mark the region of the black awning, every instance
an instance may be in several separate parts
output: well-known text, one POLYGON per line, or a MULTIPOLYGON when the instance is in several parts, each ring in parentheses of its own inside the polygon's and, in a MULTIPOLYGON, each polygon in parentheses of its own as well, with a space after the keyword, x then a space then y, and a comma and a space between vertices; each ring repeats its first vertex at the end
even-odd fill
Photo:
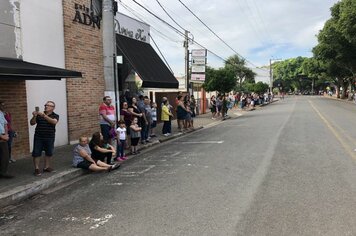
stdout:
POLYGON ((117 42, 118 54, 122 53, 143 81, 142 87, 153 88, 178 88, 179 84, 177 80, 158 55, 155 51, 150 44, 136 40, 117 34, 116 36, 117 42))
POLYGON ((0 79, 10 79, 33 80, 59 80, 63 78, 73 78, 82 77, 82 73, 80 72, 63 69, 54 67, 46 66, 38 64, 26 62, 19 59, 5 58, 0 58, 0 79))

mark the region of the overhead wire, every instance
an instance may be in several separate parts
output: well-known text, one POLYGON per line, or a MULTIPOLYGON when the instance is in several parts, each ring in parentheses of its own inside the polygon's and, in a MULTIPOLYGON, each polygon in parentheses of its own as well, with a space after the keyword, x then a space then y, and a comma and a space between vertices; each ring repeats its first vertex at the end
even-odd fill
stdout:
POLYGON ((175 20, 174 19, 166 10, 159 1, 160 0, 156 0, 156 1, 162 9, 172 21, 184 31, 186 31, 186 29, 184 28, 175 20))
POLYGON ((271 44, 272 43, 273 45, 273 38, 271 36, 270 32, 267 28, 265 22, 265 20, 264 20, 260 11, 260 9, 258 5, 255 0, 252 0, 253 3, 255 7, 257 14, 258 18, 259 18, 263 29, 271 44))
MULTIPOLYGON (((135 0, 131 0, 135 3, 144 9, 149 13, 162 22, 166 24, 176 32, 180 35, 184 37, 185 37, 185 34, 180 31, 175 27, 170 24, 166 21, 156 15, 151 11, 135 0)), ((188 39, 194 42, 202 48, 207 50, 209 52, 215 56, 221 59, 222 61, 227 62, 226 59, 223 58, 217 54, 212 51, 208 49, 207 48, 188 36, 188 39)))
MULTIPOLYGON (((155 14, 150 10, 146 7, 139 3, 135 0, 132 0, 135 4, 139 6, 151 15, 156 19, 165 24, 180 36, 185 37, 185 34, 175 27, 155 14)), ((188 39, 202 48, 207 50, 207 52, 223 61, 223 62, 228 63, 228 61, 224 58, 218 55, 218 54, 207 48, 192 38, 191 39, 188 35, 188 39)), ((266 69, 260 68, 248 61, 243 57, 242 58, 251 64, 257 69, 261 70, 266 71, 266 69)), ((118 1, 122 4, 120 5, 126 5, 120 0, 118 1)))
POLYGON ((170 66, 169 65, 169 64, 166 59, 162 53, 160 49, 151 35, 150 33, 149 36, 152 40, 154 44, 158 50, 163 59, 166 63, 168 67, 172 74, 174 74, 174 73, 170 66))
POLYGON ((257 67, 257 66, 246 58, 244 57, 240 54, 228 44, 219 36, 206 24, 187 6, 180 0, 178 0, 190 13, 194 16, 212 33, 221 41, 236 54, 250 64, 255 67, 257 67))
MULTIPOLYGON (((148 33, 148 34, 150 38, 153 42, 160 54, 162 58, 171 72, 173 75, 174 73, 165 57, 164 56, 161 51, 157 44, 150 33, 148 33)), ((132 9, 130 11, 129 7, 127 8, 125 8, 137 17, 137 15, 135 15, 135 12, 131 11, 132 9)), ((143 25, 143 23, 141 22, 139 23, 143 25)), ((140 19, 139 16, 138 19, 140 19)), ((122 49, 121 51, 123 51, 122 49)))
MULTIPOLYGON (((120 3, 124 8, 138 19, 142 21, 143 22, 147 22, 147 21, 143 15, 136 11, 132 8, 120 1, 120 3)), ((157 36, 161 36, 161 38, 166 40, 171 41, 175 43, 180 43, 182 42, 171 38, 166 34, 165 34, 159 30, 155 27, 151 25, 150 24, 150 28, 151 28, 160 35, 157 36)))

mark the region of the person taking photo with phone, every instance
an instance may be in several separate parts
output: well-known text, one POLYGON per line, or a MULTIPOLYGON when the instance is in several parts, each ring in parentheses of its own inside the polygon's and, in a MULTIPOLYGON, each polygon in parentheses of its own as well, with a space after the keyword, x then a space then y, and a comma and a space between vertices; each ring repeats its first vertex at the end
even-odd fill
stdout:
POLYGON ((39 167, 40 163, 40 158, 42 154, 42 151, 45 151, 44 165, 43 172, 51 172, 55 169, 53 169, 50 164, 51 158, 53 156, 55 136, 56 129, 55 127, 59 120, 59 115, 54 112, 55 107, 55 103, 52 101, 47 101, 44 106, 45 108, 43 112, 40 112, 37 106, 35 110, 32 114, 33 116, 30 121, 30 125, 36 125, 34 137, 33 149, 32 156, 35 169, 34 174, 35 176, 39 176, 42 174, 39 167))

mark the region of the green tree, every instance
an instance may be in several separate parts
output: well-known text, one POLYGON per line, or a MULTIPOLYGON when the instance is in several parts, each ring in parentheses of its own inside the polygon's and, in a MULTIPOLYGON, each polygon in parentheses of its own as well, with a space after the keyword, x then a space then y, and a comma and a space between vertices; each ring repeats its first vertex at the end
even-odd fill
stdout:
POLYGON ((283 87, 283 90, 287 91, 291 90, 295 91, 300 90, 305 90, 311 88, 311 82, 308 78, 303 72, 302 66, 304 62, 307 58, 303 57, 296 57, 298 58, 293 58, 273 63, 272 66, 273 70, 274 86, 283 87), (277 85, 280 84, 280 86, 277 85))
POLYGON ((203 85, 204 89, 209 92, 210 91, 217 91, 220 93, 227 93, 233 90, 233 89, 236 85, 236 79, 233 71, 230 69, 224 67, 216 70, 216 69, 209 67, 207 67, 206 74, 206 79, 203 85))
POLYGON ((243 82, 254 83, 255 83, 255 78, 256 74, 249 68, 246 65, 246 60, 241 58, 237 55, 233 55, 228 58, 225 62, 225 68, 226 68, 233 71, 236 79, 240 88, 242 87, 243 82))
POLYGON ((260 81, 257 83, 245 83, 243 87, 244 89, 244 91, 249 92, 254 92, 260 94, 261 94, 267 91, 269 87, 269 85, 260 81))
POLYGON ((205 82, 203 86, 206 91, 217 91, 220 93, 227 93, 233 90, 237 87, 237 82, 240 86, 241 89, 243 83, 254 83, 256 74, 249 68, 245 64, 245 60, 238 57, 238 54, 230 57, 226 60, 223 68, 215 69, 207 66, 206 73, 206 78, 205 82))
POLYGON ((355 18, 356 6, 355 1, 344 0, 335 4, 331 9, 331 13, 332 17, 326 22, 323 28, 318 35, 318 45, 313 48, 314 57, 318 60, 322 61, 326 67, 326 71, 325 75, 331 80, 333 81, 333 84, 337 91, 338 96, 344 97, 347 85, 351 86, 356 72, 356 41, 354 33, 355 29, 355 18), (340 95, 340 87, 343 88, 340 95))
POLYGON ((340 30, 345 38, 352 44, 356 43, 356 1, 352 0, 342 0, 338 6, 340 8, 339 11, 342 14, 339 14, 339 18, 338 23, 340 30))

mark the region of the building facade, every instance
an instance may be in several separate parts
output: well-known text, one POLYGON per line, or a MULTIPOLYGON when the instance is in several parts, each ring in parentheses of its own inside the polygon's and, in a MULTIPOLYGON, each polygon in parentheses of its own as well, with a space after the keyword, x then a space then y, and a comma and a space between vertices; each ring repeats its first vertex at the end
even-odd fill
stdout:
MULTIPOLYGON (((89 136, 100 129, 99 122, 98 108, 104 95, 109 94, 113 96, 114 89, 108 87, 104 77, 104 57, 102 17, 102 0, 2 0, 0 4, 0 101, 6 102, 8 109, 13 118, 13 127, 18 133, 18 138, 14 141, 13 156, 17 159, 29 156, 31 152, 35 127, 28 124, 36 105, 42 110, 46 101, 54 101, 56 105, 55 111, 60 117, 57 127, 55 147, 77 142, 81 135, 89 136)), ((172 73, 163 62, 149 43, 149 26, 143 23, 126 16, 118 17, 119 13, 115 19, 115 29, 113 29, 113 43, 116 39, 116 51, 123 59, 126 68, 118 76, 122 83, 119 87, 122 93, 124 88, 122 84, 126 82, 130 74, 137 73, 143 81, 143 86, 147 88, 163 88, 178 89, 178 82, 172 73), (136 26, 131 30, 131 25, 136 26)))
POLYGON ((89 135, 99 129, 98 120, 98 107, 104 95, 104 88, 102 54, 102 39, 100 25, 89 23, 92 9, 91 0, 53 0, 49 1, 37 0, 10 0, 0 2, 0 58, 14 59, 28 63, 35 63, 40 65, 67 69, 82 72, 82 78, 70 78, 64 79, 59 75, 59 79, 41 79, 35 75, 28 77, 7 76, 0 67, 0 100, 6 102, 9 111, 12 115, 14 129, 18 132, 18 136, 14 142, 13 155, 16 159, 29 156, 31 152, 34 132, 34 127, 28 124, 36 105, 42 110, 46 101, 51 100, 56 103, 55 111, 60 117, 57 127, 55 146, 61 146, 77 140, 81 134, 89 135), (82 21, 78 20, 78 14, 82 21))

